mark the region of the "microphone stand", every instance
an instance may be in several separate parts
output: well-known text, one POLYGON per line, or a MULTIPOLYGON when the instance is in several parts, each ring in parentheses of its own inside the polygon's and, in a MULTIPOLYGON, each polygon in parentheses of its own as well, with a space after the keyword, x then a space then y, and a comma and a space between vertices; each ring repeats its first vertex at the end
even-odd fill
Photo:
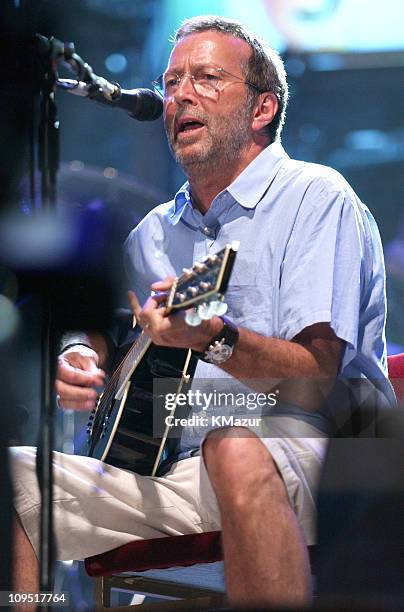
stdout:
MULTIPOLYGON (((37 474, 41 497, 40 530, 40 590, 44 592, 53 592, 55 550, 53 534, 53 511, 52 502, 53 480, 54 413, 55 403, 53 393, 56 370, 56 337, 60 328, 60 313, 61 305, 59 296, 65 289, 56 274, 63 273, 63 268, 51 268, 51 263, 48 270, 42 270, 36 282, 41 289, 40 293, 42 326, 41 331, 41 417, 37 456, 37 474)), ((53 37, 49 39, 37 33, 35 38, 37 51, 41 68, 40 89, 40 112, 38 136, 38 162, 41 175, 41 202, 38 213, 46 217, 55 211, 57 195, 57 174, 59 162, 59 125, 55 100, 55 92, 58 79, 57 66, 60 60, 69 63, 77 73, 79 78, 90 82, 96 78, 91 69, 75 52, 73 43, 65 44, 53 37)), ((81 270, 89 280, 89 287, 96 291, 103 289, 103 307, 99 308, 99 300, 93 299, 91 316, 86 319, 87 326, 95 324, 94 309, 97 313, 97 323, 102 329, 111 323, 112 307, 111 287, 98 284, 91 276, 91 251, 86 254, 85 264, 81 270)), ((79 314, 83 323, 82 304, 78 310, 69 309, 70 320, 79 314)), ((71 277, 70 282, 77 288, 77 284, 71 277)), ((105 273, 102 280, 105 284, 105 273)), ((90 309, 88 302, 86 308, 90 309)))
MULTIPOLYGON (((52 503, 53 475, 52 466, 54 439, 54 407, 53 388, 55 373, 56 352, 55 347, 55 328, 53 322, 50 289, 45 283, 40 283, 42 290, 40 299, 42 308, 41 317, 42 324, 41 335, 41 409, 40 430, 37 453, 37 474, 41 497, 40 530, 40 590, 46 592, 53 591, 55 550, 54 552, 52 503)), ((43 65, 40 89, 40 114, 38 136, 38 162, 41 175, 41 205, 39 214, 48 213, 56 209, 56 195, 57 173, 59 162, 59 125, 55 100, 56 67, 57 61, 63 54, 63 43, 54 38, 49 40, 49 44, 45 55, 43 47, 39 51, 43 65)))

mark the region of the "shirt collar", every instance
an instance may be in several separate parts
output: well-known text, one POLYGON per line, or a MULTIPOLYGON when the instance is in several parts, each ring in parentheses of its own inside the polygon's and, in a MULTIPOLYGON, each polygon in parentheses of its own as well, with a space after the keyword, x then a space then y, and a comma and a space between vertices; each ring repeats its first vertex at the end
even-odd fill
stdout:
POLYGON ((191 199, 189 182, 186 181, 177 192, 174 197, 172 211, 169 217, 172 225, 176 225, 179 221, 187 205, 192 207, 192 201, 191 199))
MULTIPOLYGON (((283 148, 280 142, 276 141, 264 149, 241 173, 229 186, 226 190, 240 205, 246 208, 254 208, 262 198, 276 174, 283 160, 289 157, 283 148)), ((192 207, 189 182, 188 181, 183 184, 174 197, 173 213, 170 216, 171 225, 176 225, 180 219, 187 205, 192 207)))
POLYGON ((227 189, 227 190, 240 205, 246 208, 254 208, 262 198, 264 194, 273 180, 283 161, 289 157, 279 141, 275 141, 261 152, 240 174, 227 189))

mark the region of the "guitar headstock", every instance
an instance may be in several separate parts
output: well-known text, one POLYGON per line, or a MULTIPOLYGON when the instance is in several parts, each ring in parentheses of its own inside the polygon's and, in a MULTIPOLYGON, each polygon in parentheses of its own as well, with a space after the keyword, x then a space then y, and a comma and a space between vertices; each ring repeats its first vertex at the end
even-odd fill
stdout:
POLYGON ((218 314, 225 314, 227 307, 223 300, 227 288, 236 254, 239 246, 238 240, 232 243, 214 255, 210 255, 200 262, 195 263, 190 269, 184 269, 183 273, 172 286, 166 304, 169 312, 193 308, 191 312, 187 313, 186 320, 189 325, 197 325, 204 319, 208 319, 218 314))

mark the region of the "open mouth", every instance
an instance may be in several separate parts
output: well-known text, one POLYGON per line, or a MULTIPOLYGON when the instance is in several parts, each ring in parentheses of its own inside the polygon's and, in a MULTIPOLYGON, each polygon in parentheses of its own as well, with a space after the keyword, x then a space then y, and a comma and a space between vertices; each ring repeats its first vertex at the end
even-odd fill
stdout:
POLYGON ((185 118, 179 120, 176 131, 176 135, 187 133, 194 133, 198 130, 204 127, 203 123, 195 119, 189 118, 185 118))

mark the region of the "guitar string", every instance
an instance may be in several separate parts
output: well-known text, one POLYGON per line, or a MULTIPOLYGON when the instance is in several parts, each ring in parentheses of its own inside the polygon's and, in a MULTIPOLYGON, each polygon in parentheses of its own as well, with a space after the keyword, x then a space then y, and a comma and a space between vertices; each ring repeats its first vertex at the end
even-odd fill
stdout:
MULTIPOLYGON (((149 340, 143 330, 138 338, 137 338, 128 352, 115 370, 108 383, 107 387, 111 388, 104 390, 97 408, 96 414, 108 407, 115 392, 115 383, 119 381, 121 375, 121 371, 123 370, 125 363, 131 360, 133 356, 133 354, 144 339, 149 340)), ((176 286, 187 277, 184 273, 176 282, 176 286)), ((138 358, 136 358, 131 364, 130 370, 137 364, 138 358)), ((144 348, 143 344, 140 350, 144 348)))
MULTIPOLYGON (((107 387, 111 387, 109 389, 104 391, 100 400, 99 408, 101 408, 101 404, 109 404, 115 391, 113 387, 115 383, 119 381, 120 376, 126 362, 131 360, 138 347, 146 337, 145 333, 143 331, 137 339, 136 339, 127 353, 115 370, 108 383, 107 387), (107 394, 108 400, 104 402, 105 393, 107 394)), ((131 366, 136 365, 138 358, 135 358, 131 366)), ((143 346, 139 349, 142 350, 143 346)))
MULTIPOLYGON (((113 398, 115 391, 115 383, 118 382, 123 368, 126 362, 130 360, 144 339, 147 339, 146 335, 143 331, 137 339, 136 339, 127 353, 115 370, 109 381, 107 386, 100 399, 94 415, 94 419, 91 432, 91 439, 100 434, 101 428, 104 421, 105 413, 113 398)), ((136 365, 138 358, 137 356, 132 364, 132 365, 136 365)), ((143 347, 139 348, 141 352, 143 347)))

